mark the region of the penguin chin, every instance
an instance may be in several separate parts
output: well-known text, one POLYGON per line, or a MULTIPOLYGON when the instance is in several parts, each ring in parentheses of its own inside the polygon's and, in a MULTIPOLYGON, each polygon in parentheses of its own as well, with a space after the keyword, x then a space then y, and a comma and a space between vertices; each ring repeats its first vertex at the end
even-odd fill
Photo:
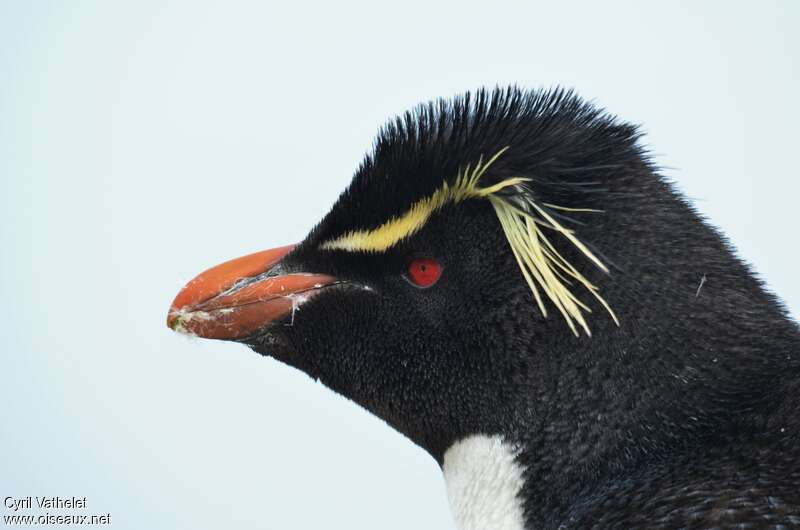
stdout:
POLYGON ((276 323, 270 325, 262 330, 257 334, 240 341, 256 353, 265 357, 270 357, 293 368, 297 369, 305 373, 313 379, 318 379, 317 375, 307 357, 299 354, 297 349, 288 334, 282 327, 289 324, 276 323))

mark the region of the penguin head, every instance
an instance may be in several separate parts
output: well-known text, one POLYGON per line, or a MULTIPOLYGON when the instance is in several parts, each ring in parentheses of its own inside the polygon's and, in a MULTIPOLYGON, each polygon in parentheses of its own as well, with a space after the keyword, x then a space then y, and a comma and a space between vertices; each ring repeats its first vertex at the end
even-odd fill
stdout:
POLYGON ((299 369, 376 414, 441 461, 443 452, 455 441, 470 434, 505 432, 529 423, 537 408, 544 405, 562 358, 619 332, 618 290, 613 289, 612 263, 604 257, 620 245, 609 233, 618 219, 614 198, 629 178, 650 168, 637 143, 637 130, 563 90, 526 92, 513 88, 472 94, 419 107, 385 126, 349 185, 319 224, 297 245, 261 252, 214 267, 191 281, 175 298, 167 318, 170 328, 203 337, 237 341, 299 369))

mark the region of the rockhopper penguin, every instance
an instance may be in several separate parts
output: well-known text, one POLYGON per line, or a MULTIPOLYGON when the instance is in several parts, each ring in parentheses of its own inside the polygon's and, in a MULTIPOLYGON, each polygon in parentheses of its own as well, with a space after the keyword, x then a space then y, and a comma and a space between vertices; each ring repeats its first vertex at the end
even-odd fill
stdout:
POLYGON ((640 131, 562 89, 528 91, 512 88, 478 92, 421 106, 385 126, 349 185, 326 216, 301 243, 238 258, 200 274, 176 296, 167 319, 171 329, 209 338, 238 341, 299 369, 379 416, 429 453, 441 464, 457 527, 469 530, 554 528, 784 528, 800 526, 800 329, 725 241, 660 175, 640 143, 640 131))

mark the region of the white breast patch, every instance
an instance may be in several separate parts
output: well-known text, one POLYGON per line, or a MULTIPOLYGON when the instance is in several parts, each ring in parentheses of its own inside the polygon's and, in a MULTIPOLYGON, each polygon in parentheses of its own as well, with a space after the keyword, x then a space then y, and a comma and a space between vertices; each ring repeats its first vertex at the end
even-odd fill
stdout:
POLYGON ((522 504, 518 496, 523 486, 523 469, 514 458, 518 452, 512 445, 505 443, 501 436, 472 435, 453 444, 444 454, 443 469, 449 503, 459 530, 523 530, 524 524, 522 504))

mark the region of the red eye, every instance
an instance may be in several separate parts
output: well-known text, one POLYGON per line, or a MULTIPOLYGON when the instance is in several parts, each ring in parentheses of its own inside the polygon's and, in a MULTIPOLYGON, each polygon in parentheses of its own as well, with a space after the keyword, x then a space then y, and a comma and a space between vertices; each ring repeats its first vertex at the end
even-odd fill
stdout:
POLYGON ((409 264, 408 271, 408 277, 411 283, 418 287, 424 288, 429 287, 436 283, 441 276, 442 268, 441 264, 436 260, 429 258, 419 258, 414 260, 409 264))

